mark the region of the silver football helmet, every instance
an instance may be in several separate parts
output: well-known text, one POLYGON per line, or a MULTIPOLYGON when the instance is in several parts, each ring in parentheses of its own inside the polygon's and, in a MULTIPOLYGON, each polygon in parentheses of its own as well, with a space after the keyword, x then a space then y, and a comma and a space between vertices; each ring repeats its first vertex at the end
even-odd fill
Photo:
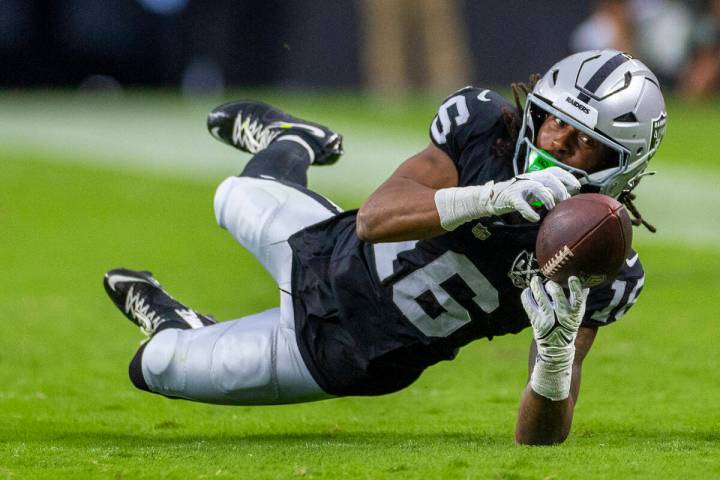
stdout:
POLYGON ((560 61, 549 69, 528 95, 524 109, 523 121, 515 151, 514 163, 516 174, 531 171, 534 160, 557 165, 574 173, 580 180, 584 191, 594 191, 615 197, 634 189, 665 135, 666 113, 664 100, 656 77, 644 63, 616 50, 607 49, 576 53, 560 61), (535 146, 536 136, 542 122, 547 114, 551 114, 611 148, 618 156, 612 159, 609 167, 597 172, 587 172, 562 163, 535 146))

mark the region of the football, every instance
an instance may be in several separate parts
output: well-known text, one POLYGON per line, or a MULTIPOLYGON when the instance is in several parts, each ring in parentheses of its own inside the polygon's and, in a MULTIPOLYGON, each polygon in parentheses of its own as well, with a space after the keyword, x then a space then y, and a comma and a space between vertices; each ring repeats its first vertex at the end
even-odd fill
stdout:
POLYGON ((615 277, 621 269, 630 251, 632 240, 632 224, 626 209, 620 202, 606 195, 590 193, 578 195, 558 204, 542 221, 536 243, 536 255, 541 272, 546 277, 565 286, 570 276, 578 276, 585 287, 600 285, 615 277))

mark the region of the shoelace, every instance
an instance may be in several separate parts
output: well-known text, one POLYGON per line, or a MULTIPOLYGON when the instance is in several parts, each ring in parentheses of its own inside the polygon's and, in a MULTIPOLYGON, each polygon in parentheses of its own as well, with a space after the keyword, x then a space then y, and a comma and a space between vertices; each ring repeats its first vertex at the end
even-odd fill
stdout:
POLYGON ((135 294, 133 286, 130 286, 126 299, 125 306, 126 312, 139 322, 141 330, 147 335, 151 335, 154 331, 161 318, 158 313, 150 308, 150 305, 146 304, 144 297, 140 294, 135 294))
POLYGON ((250 116, 243 119, 242 114, 238 114, 234 123, 233 136, 233 143, 248 150, 251 153, 256 153, 267 147, 281 132, 270 128, 250 116))

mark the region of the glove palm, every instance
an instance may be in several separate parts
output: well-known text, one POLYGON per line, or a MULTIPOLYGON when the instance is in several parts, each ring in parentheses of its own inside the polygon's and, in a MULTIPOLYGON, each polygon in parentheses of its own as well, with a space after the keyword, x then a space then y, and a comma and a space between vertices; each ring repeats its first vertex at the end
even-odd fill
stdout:
POLYGON ((531 281, 531 285, 523 291, 521 299, 530 320, 538 351, 535 368, 531 380, 531 386, 538 393, 554 400, 566 399, 569 392, 572 363, 574 359, 576 336, 585 312, 588 289, 583 289, 580 280, 576 277, 570 277, 568 284, 570 293, 567 297, 559 284, 549 280, 545 286, 537 275, 531 281))

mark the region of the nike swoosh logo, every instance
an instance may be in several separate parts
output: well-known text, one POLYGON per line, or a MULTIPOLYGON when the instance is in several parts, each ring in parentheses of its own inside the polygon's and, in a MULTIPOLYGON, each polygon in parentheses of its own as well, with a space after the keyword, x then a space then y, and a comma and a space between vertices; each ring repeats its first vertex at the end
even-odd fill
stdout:
POLYGON ((302 129, 307 131, 313 135, 319 138, 325 138, 325 132, 321 129, 317 127, 305 124, 296 123, 288 122, 275 122, 267 126, 270 128, 281 128, 285 129, 292 128, 297 128, 302 129))
POLYGON ((489 102, 492 100, 491 99, 487 97, 487 94, 491 92, 489 91, 491 90, 485 89, 478 94, 477 99, 480 101, 485 102, 489 102))
POLYGON ((210 120, 224 119, 229 117, 228 116, 225 112, 221 111, 212 111, 214 112, 210 112, 209 117, 210 120))
POLYGON ((626 259, 626 263, 628 267, 632 267, 633 266, 637 263, 639 256, 640 255, 636 253, 634 256, 628 259, 626 259))
POLYGON ((108 277, 108 284, 111 289, 116 292, 115 285, 119 282, 131 281, 133 282, 146 283, 152 285, 156 285, 152 282, 141 278, 128 276, 119 274, 115 274, 117 275, 112 275, 108 277))

